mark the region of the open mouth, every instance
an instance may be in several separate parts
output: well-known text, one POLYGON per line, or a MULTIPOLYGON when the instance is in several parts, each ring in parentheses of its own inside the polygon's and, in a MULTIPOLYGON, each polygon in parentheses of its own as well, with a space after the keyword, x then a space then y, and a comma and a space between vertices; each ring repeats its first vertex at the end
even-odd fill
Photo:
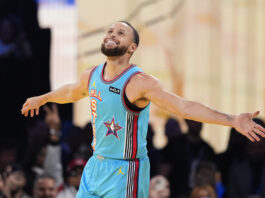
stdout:
POLYGON ((109 40, 105 41, 105 47, 110 48, 118 46, 118 42, 116 42, 113 40, 109 40))

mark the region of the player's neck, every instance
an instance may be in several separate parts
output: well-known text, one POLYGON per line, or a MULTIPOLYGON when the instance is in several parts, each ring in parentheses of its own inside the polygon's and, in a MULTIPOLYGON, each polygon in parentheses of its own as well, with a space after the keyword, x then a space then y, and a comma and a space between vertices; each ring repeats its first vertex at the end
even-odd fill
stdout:
POLYGON ((121 73, 128 67, 130 66, 129 60, 131 60, 126 57, 108 57, 104 72, 104 79, 109 80, 113 79, 121 73))

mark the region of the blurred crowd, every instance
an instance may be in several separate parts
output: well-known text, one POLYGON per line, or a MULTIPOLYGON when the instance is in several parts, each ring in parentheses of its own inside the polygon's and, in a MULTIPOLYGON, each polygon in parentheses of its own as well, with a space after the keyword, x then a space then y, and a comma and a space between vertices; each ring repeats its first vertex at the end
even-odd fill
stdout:
MULTIPOLYGON (((163 176, 168 182, 164 182, 164 186, 168 186, 164 192, 169 192, 169 196, 157 196, 159 191, 150 194, 150 197, 194 198, 261 198, 265 197, 265 142, 263 138, 260 142, 253 143, 233 129, 231 127, 229 140, 227 148, 224 152, 216 154, 209 144, 201 138, 201 132, 203 127, 203 123, 185 119, 188 129, 187 133, 183 133, 179 124, 175 119, 171 118, 167 121, 165 130, 168 140, 166 147, 159 151, 151 149, 149 153, 151 160, 151 165, 157 169, 152 171, 151 178, 156 178, 157 174, 163 176), (159 154, 154 154, 156 152, 159 154)), ((264 121, 258 117, 253 120, 264 127, 264 121)), ((150 192, 154 189, 155 184, 151 182, 150 192)))
MULTIPOLYGON (((233 129, 231 131, 228 146, 225 152, 216 154, 211 146, 201 138, 202 123, 189 120, 184 120, 188 128, 187 132, 183 133, 177 120, 170 118, 167 122, 165 130, 168 141, 167 145, 161 149, 157 149, 153 144, 154 131, 149 123, 147 142, 148 152, 151 165, 150 198, 260 198, 265 197, 265 140, 253 143, 233 129)), ((43 198, 47 197, 52 198, 74 198, 77 192, 80 182, 82 172, 88 159, 94 154, 91 146, 92 138, 92 127, 90 122, 83 128, 78 127, 70 122, 62 122, 59 113, 58 108, 56 104, 49 104, 43 107, 45 115, 43 119, 39 118, 34 124, 28 127, 28 138, 25 146, 22 152, 13 139, 9 139, 1 140, 0 149, 0 198, 43 198)), ((256 117, 254 121, 264 126, 264 122, 256 117)))
POLYGON ((44 106, 45 115, 44 119, 40 119, 28 128, 28 138, 26 143, 26 147, 22 148, 18 147, 14 139, 5 139, 1 140, 0 149, 0 197, 13 198, 36 197, 48 197, 69 198, 74 197, 78 189, 83 168, 92 154, 92 150, 90 145, 92 140, 92 128, 89 122, 83 129, 67 122, 62 125, 57 106, 54 104, 44 106))

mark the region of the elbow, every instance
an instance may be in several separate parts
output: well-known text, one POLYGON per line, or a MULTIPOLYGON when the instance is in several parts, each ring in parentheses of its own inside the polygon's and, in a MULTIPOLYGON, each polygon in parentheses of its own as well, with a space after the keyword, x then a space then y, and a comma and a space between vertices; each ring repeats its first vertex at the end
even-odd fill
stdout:
POLYGON ((78 100, 78 98, 77 98, 75 93, 74 95, 74 92, 70 89, 67 94, 67 98, 66 96, 68 102, 72 103, 78 100))

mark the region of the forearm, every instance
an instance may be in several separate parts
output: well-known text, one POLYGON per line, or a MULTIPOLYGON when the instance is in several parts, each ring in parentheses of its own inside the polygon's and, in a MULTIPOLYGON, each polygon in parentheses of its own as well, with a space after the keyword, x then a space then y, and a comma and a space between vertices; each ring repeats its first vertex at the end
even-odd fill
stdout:
POLYGON ((149 97, 153 100, 150 101, 153 102, 159 106, 160 108, 165 110, 171 113, 172 114, 177 115, 186 119, 194 120, 196 121, 208 123, 217 124, 234 127, 235 116, 233 115, 229 115, 218 111, 208 106, 198 102, 192 101, 190 101, 176 95, 165 90, 161 90, 159 94, 155 94, 155 97, 149 97))
POLYGON ((218 111, 208 106, 198 102, 192 101, 185 99, 167 91, 168 90, 161 90, 159 94, 155 94, 156 97, 151 97, 152 101, 156 104, 161 108, 171 113, 172 114, 177 115, 186 119, 194 120, 196 121, 222 125, 229 126, 233 127, 234 125, 235 116, 226 114, 218 111))
POLYGON ((47 93, 41 96, 44 103, 44 104, 48 102, 58 103, 60 104, 71 103, 76 101, 82 98, 82 94, 74 90, 74 84, 67 84, 53 91, 47 93))
POLYGON ((196 102, 192 101, 187 101, 187 100, 183 102, 185 103, 182 109, 181 108, 182 113, 181 113, 184 118, 187 119, 195 120, 201 122, 211 123, 214 124, 218 124, 227 126, 234 127, 235 116, 234 115, 230 115, 216 110, 208 106, 201 103, 196 102))

